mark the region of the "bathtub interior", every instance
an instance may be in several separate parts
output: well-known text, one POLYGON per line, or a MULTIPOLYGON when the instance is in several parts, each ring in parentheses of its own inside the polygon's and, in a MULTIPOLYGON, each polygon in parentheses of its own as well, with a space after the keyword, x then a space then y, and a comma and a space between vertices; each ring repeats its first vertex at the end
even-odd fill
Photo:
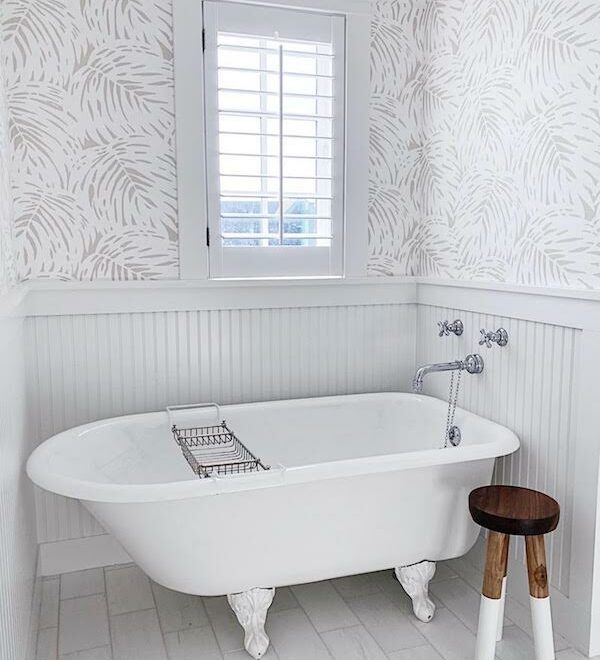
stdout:
MULTIPOLYGON (((173 413, 172 418, 165 412, 128 416, 88 425, 59 435, 47 442, 42 448, 47 471, 84 481, 111 484, 153 484, 189 481, 194 476, 170 433, 170 422, 183 426, 212 424, 223 418, 244 443, 268 465, 291 468, 437 449, 442 446, 448 405, 433 398, 390 393, 225 406, 218 412, 212 408, 191 412, 173 413)), ((457 410, 456 419, 463 433, 463 446, 501 439, 508 430, 465 411, 457 410)))

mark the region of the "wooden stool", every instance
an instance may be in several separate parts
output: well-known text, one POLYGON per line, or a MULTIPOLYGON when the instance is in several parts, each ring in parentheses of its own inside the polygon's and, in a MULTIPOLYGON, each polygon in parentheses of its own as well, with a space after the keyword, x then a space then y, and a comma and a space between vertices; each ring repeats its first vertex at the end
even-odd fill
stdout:
POLYGON ((544 535, 557 528, 561 509, 554 499, 540 492, 524 488, 509 486, 488 486, 476 489, 469 495, 469 508, 474 521, 489 531, 477 637, 476 660, 494 660, 496 643, 502 638, 509 544, 510 535, 525 536, 530 599, 536 660, 553 660, 555 656, 546 564, 544 535))

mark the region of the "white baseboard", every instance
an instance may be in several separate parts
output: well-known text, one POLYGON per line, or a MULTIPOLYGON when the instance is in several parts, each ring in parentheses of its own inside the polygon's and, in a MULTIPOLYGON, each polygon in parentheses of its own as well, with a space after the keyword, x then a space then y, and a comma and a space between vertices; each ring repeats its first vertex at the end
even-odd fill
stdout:
POLYGON ((82 570, 132 562, 131 558, 117 541, 109 533, 95 536, 40 544, 40 552, 39 572, 40 576, 47 576, 82 570))

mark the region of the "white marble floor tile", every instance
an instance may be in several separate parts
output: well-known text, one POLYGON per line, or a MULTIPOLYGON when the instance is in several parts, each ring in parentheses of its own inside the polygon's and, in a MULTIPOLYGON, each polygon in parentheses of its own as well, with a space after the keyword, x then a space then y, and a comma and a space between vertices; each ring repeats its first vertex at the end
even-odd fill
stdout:
POLYGON ((503 641, 497 643, 496 648, 496 656, 502 660, 531 660, 535 655, 534 647, 532 639, 523 631, 515 625, 504 628, 503 641))
POLYGON ((476 569, 472 564, 463 558, 458 558, 447 562, 446 562, 449 567, 475 589, 476 591, 481 592, 483 581, 483 574, 476 569))
POLYGON ((112 660, 112 655, 111 648, 107 646, 61 655, 59 660, 112 660))
POLYGON ((273 646, 280 660, 331 660, 331 656, 324 643, 315 630, 303 610, 295 609, 275 613, 267 619, 267 632, 270 637, 273 646))
MULTIPOLYGON (((507 598, 506 607, 509 616, 513 623, 523 630, 531 637, 533 635, 530 609, 528 606, 524 606, 509 595, 507 598)), ((558 633, 554 632, 554 637, 555 651, 566 650, 569 646, 567 640, 558 633)))
POLYGON ((218 642, 222 652, 226 653, 239 650, 244 648, 244 634, 242 629, 228 603, 226 597, 213 597, 209 598, 204 598, 203 601, 218 642))
POLYGON ((580 660, 587 657, 580 653, 576 650, 572 649, 567 649, 556 654, 556 660, 580 660))
POLYGON ((56 578, 47 578, 42 581, 41 605, 40 614, 39 629, 58 627, 59 596, 60 580, 57 576, 56 578))
MULTIPOLYGON (((223 660, 248 660, 251 658, 245 650, 238 650, 223 655, 223 660)), ((279 660, 278 656, 272 646, 269 646, 265 655, 260 660, 279 660)))
POLYGON ((430 584, 430 592, 455 614, 472 632, 476 633, 478 626, 478 615, 481 596, 470 585, 460 578, 452 578, 430 584))
POLYGON ((61 580, 60 589, 60 599, 65 599, 90 595, 101 594, 105 592, 104 571, 100 568, 81 571, 63 574, 60 579, 61 580))
POLYGON ((167 660, 167 657, 156 611, 152 609, 111 616, 110 621, 113 648, 114 660, 167 660))
POLYGON ((441 660, 441 656, 437 652, 431 645, 425 645, 427 646, 422 646, 411 649, 406 649, 389 654, 389 660, 441 660))
POLYGON ((155 605, 148 577, 136 566, 106 571, 106 585, 109 614, 112 616, 120 614, 153 608, 155 605))
POLYGON ((386 594, 379 593, 366 596, 348 599, 348 603, 368 631, 386 653, 425 644, 426 640, 411 623, 407 615, 390 600, 386 594))
POLYGON ((338 593, 329 582, 319 582, 292 587, 292 592, 309 617, 317 632, 321 632, 359 624, 358 620, 352 611, 338 593))
POLYGON ((136 564, 132 562, 128 562, 130 563, 119 564, 115 564, 108 566, 107 566, 103 569, 107 572, 114 570, 119 570, 123 568, 127 568, 136 566, 136 564))
POLYGON ((299 605, 290 587, 276 588, 274 599, 269 609, 269 613, 297 608, 299 605))
POLYGON ((431 583, 439 581, 457 577, 457 573, 448 562, 437 562, 434 576, 431 583))
MULTIPOLYGON (((457 660, 472 660, 479 605, 479 577, 475 571, 465 573, 463 563, 457 559, 449 565, 443 564, 437 580, 431 583, 431 594, 438 607, 434 620, 428 624, 418 622, 412 613, 412 603, 390 571, 348 577, 318 583, 278 589, 267 619, 267 630, 273 642, 263 660, 457 660)), ((199 598, 171 591, 153 583, 134 565, 95 569, 41 580, 41 612, 35 660, 242 660, 250 658, 243 648, 243 631, 225 598, 199 598), (104 575, 110 586, 112 612, 125 611, 110 616, 110 631, 104 575)), ((507 622, 504 639, 497 645, 496 660, 529 660, 534 656, 529 609, 509 598, 509 606, 517 625, 507 622)), ((555 635, 557 642, 557 660, 581 660, 584 656, 570 648, 560 635, 555 635)))
POLYGON ((200 658, 203 660, 222 660, 222 655, 211 626, 205 626, 200 628, 194 628, 168 633, 164 635, 165 644, 169 660, 197 660, 200 658))
MULTIPOLYGON (((396 606, 404 612, 408 617, 414 617, 412 601, 394 575, 392 570, 387 572, 378 574, 377 583, 381 589, 396 606)), ((430 597, 435 604, 437 609, 444 607, 443 603, 430 591, 430 597)))
POLYGON ((377 573, 370 573, 344 577, 331 580, 331 583, 343 598, 350 598, 373 594, 381 591, 380 581, 381 577, 379 572, 377 573))
POLYGON ((58 628, 46 628, 38 631, 35 660, 57 660, 58 652, 58 628))
POLYGON ((361 624, 357 626, 349 627, 322 633, 321 636, 331 654, 335 660, 387 660, 386 656, 370 634, 366 630, 361 624))
POLYGON ((474 657, 476 638, 474 634, 451 612, 446 608, 437 611, 433 621, 426 623, 416 621, 415 625, 423 635, 445 660, 467 660, 474 657))
POLYGON ((209 621, 201 597, 194 596, 173 591, 155 583, 151 583, 162 631, 166 633, 175 632, 191 628, 199 628, 208 625, 209 621))
POLYGON ((61 601, 60 606, 59 653, 64 654, 110 645, 108 621, 105 595, 93 595, 61 601))

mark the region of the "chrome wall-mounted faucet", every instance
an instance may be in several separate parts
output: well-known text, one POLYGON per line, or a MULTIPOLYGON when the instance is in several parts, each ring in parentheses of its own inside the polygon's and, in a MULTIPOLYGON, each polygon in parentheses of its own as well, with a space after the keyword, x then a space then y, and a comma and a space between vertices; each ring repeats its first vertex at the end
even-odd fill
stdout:
POLYGON ((471 354, 466 356, 464 360, 458 360, 453 362, 443 363, 436 363, 422 366, 416 372, 413 381, 413 391, 419 394, 423 389, 423 381, 425 376, 430 373, 450 371, 465 371, 470 374, 479 374, 483 372, 484 368, 484 361, 480 354, 471 354))
POLYGON ((491 348, 492 343, 496 343, 498 346, 503 347, 508 344, 509 337, 507 332, 504 328, 500 328, 494 332, 481 329, 480 332, 482 336, 479 342, 479 345, 484 345, 488 348, 491 348))
POLYGON ((461 336, 464 331, 464 327, 463 323, 459 318, 450 323, 446 320, 438 322, 439 332, 440 337, 444 336, 448 336, 452 333, 457 336, 461 336))

